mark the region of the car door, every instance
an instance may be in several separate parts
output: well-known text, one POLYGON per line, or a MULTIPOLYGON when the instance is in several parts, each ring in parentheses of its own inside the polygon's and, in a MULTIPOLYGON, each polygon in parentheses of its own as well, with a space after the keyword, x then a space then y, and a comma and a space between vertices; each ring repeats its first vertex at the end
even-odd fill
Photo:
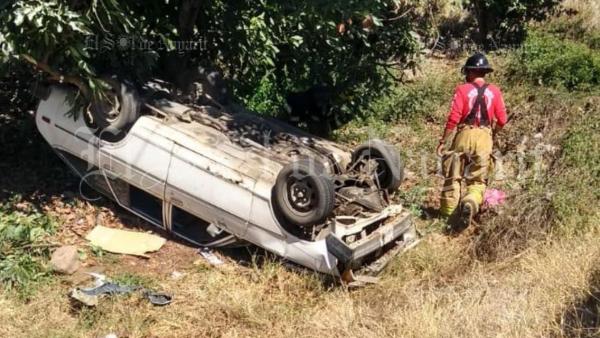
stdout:
MULTIPOLYGON (((237 163, 235 156, 231 156, 222 148, 227 146, 222 144, 219 149, 208 147, 194 150, 177 144, 174 146, 165 193, 165 197, 175 211, 170 219, 176 219, 176 212, 180 214, 183 212, 191 214, 207 222, 196 225, 205 227, 211 223, 218 228, 243 239, 246 230, 253 199, 252 191, 256 182, 251 178, 243 175, 231 167, 237 163)), ((199 232, 183 228, 185 222, 172 222, 171 231, 185 238, 187 234, 199 232)))
POLYGON ((166 137, 161 131, 161 123, 149 117, 141 117, 129 131, 126 137, 115 143, 102 140, 99 143, 99 166, 109 185, 117 201, 123 206, 156 225, 164 228, 163 206, 165 198, 164 193, 174 142, 166 137))

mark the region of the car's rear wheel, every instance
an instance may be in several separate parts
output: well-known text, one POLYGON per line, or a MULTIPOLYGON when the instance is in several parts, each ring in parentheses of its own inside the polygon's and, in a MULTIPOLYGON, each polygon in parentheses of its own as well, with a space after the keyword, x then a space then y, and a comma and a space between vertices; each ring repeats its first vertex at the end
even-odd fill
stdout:
POLYGON ((93 99, 88 108, 88 125, 92 124, 98 136, 106 140, 114 140, 124 136, 128 129, 137 119, 139 115, 141 106, 139 96, 134 86, 128 82, 120 81, 113 77, 102 79, 111 87, 99 98, 93 99))
MULTIPOLYGON (((403 164, 397 151, 392 145, 388 144, 383 141, 378 139, 373 139, 359 146, 353 153, 351 165, 357 167, 370 165, 372 163, 376 164, 375 174, 373 178, 377 180, 381 188, 391 192, 397 191, 403 179, 403 164)), ((370 168, 365 168, 368 172, 370 168)))
POLYGON ((303 159, 290 163, 283 168, 278 176, 274 189, 273 203, 276 210, 288 223, 298 227, 306 227, 324 222, 331 213, 334 207, 335 201, 335 194, 333 182, 331 178, 327 173, 323 165, 313 160, 303 159))

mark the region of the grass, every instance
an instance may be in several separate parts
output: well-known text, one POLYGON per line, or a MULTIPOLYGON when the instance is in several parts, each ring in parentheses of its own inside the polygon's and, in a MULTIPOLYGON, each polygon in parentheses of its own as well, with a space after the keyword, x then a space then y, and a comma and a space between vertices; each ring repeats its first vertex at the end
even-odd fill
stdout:
MULTIPOLYGON (((0 290, 0 337, 25 336, 78 337, 105 336, 110 333, 131 337, 199 337, 203 336, 252 337, 326 336, 343 337, 436 337, 461 336, 470 337, 599 336, 598 324, 600 255, 597 201, 600 189, 597 172, 600 164, 597 118, 600 114, 597 89, 573 90, 519 83, 500 70, 511 59, 497 54, 493 59, 499 70, 492 79, 503 87, 513 118, 500 137, 500 150, 505 153, 505 178, 494 182, 493 187, 503 189, 509 196, 504 206, 483 213, 480 226, 455 237, 443 235, 440 221, 415 217, 419 229, 428 234, 419 245, 392 262, 378 284, 355 290, 326 283, 313 273, 289 270, 274 258, 255 260, 247 267, 228 262, 223 269, 194 263, 194 257, 175 266, 164 266, 162 271, 140 271, 120 260, 105 261, 102 252, 93 249, 90 255, 111 269, 112 277, 121 283, 147 286, 174 293, 174 302, 167 307, 155 308, 139 297, 119 297, 103 299, 95 309, 74 307, 66 295, 72 286, 64 276, 42 283, 28 299, 19 298, 12 290, 0 290), (184 273, 180 279, 168 278, 174 268, 184 273)), ((425 207, 435 209, 442 179, 436 173, 437 159, 432 154, 441 130, 460 64, 443 61, 431 61, 423 75, 428 84, 439 83, 419 98, 419 80, 379 104, 381 115, 377 118, 357 120, 338 132, 339 138, 352 145, 371 134, 383 135, 399 149, 405 161, 409 178, 398 197, 417 215, 424 214, 425 207), (393 108, 408 101, 417 103, 396 114, 393 108)), ((13 210, 0 212, 1 217, 16 217, 13 210)))
POLYGON ((0 204, 0 283, 8 290, 15 290, 21 298, 26 298, 31 295, 36 284, 45 280, 50 275, 45 263, 48 258, 52 245, 47 241, 56 228, 56 222, 50 217, 30 208, 27 204, 19 201, 17 196, 7 203, 0 204))
POLYGON ((554 333, 560 328, 558 318, 580 297, 584 297, 594 265, 592 260, 600 253, 593 237, 568 241, 557 242, 540 249, 530 251, 515 261, 483 265, 465 260, 461 246, 449 241, 430 240, 394 264, 383 278, 380 284, 352 292, 340 288, 326 289, 310 275, 297 274, 277 265, 243 271, 193 273, 178 281, 165 280, 160 283, 165 289, 176 290, 174 304, 164 308, 156 308, 135 297, 106 299, 95 309, 73 310, 64 294, 64 287, 53 285, 27 305, 5 296, 0 297, 0 318, 4 324, 0 329, 2 336, 58 336, 62 337, 101 336, 113 332, 120 336, 141 337, 150 335, 163 336, 262 336, 267 332, 273 337, 296 336, 403 336, 412 337, 435 336, 488 336, 490 332, 502 336, 533 336, 554 333), (49 323, 61 323, 60 329, 49 323))

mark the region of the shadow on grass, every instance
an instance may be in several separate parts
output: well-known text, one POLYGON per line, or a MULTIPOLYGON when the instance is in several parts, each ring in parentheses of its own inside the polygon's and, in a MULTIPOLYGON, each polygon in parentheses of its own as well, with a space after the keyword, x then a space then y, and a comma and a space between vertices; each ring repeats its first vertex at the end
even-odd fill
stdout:
POLYGON ((563 313, 561 319, 562 335, 566 337, 600 337, 600 270, 594 273, 590 279, 590 289, 588 294, 563 313))

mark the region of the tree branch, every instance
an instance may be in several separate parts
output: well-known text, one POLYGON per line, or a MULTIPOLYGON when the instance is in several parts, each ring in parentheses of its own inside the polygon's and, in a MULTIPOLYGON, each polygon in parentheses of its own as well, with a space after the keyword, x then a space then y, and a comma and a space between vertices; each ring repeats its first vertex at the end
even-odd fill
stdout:
POLYGON ((73 85, 77 87, 85 98, 90 99, 91 95, 90 89, 84 82, 80 77, 74 76, 63 75, 56 71, 51 68, 48 64, 43 62, 39 62, 29 55, 25 54, 21 54, 20 57, 31 64, 37 69, 49 74, 51 80, 68 83, 73 85))

